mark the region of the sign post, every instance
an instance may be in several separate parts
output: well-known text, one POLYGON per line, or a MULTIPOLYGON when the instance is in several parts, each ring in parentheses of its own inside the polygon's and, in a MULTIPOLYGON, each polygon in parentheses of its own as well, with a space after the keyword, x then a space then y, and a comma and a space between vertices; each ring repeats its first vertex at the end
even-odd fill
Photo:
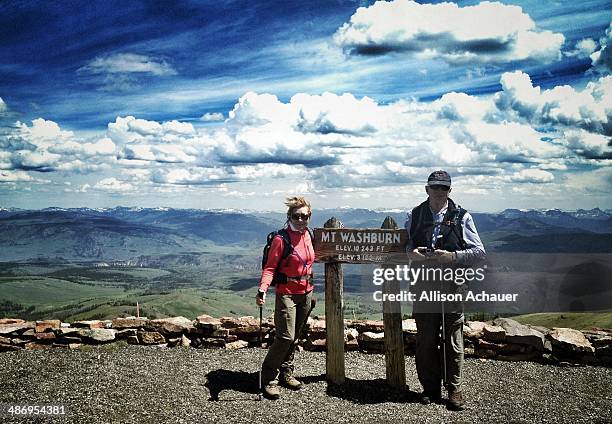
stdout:
MULTIPOLYGON (((330 262, 325 264, 325 303, 326 341, 327 348, 326 359, 327 381, 333 384, 339 385, 345 382, 344 339, 343 294, 343 278, 342 265, 337 262, 330 262)), ((342 227, 342 223, 333 217, 324 224, 324 228, 332 228, 336 229, 342 227)))
MULTIPOLYGON (((317 262, 325 262, 325 312, 327 339, 327 381, 334 384, 342 384, 345 379, 344 352, 343 280, 342 263, 363 264, 392 264, 396 258, 404 256, 407 240, 407 231, 397 229, 397 225, 391 217, 386 218, 381 229, 344 229, 341 222, 332 217, 324 224, 324 228, 314 229, 314 245, 317 262)), ((386 374, 388 385, 401 389, 405 389, 405 368, 401 308, 399 303, 384 300, 383 305, 383 313, 385 340, 386 374)), ((384 282, 383 293, 400 293, 399 281, 384 282)))

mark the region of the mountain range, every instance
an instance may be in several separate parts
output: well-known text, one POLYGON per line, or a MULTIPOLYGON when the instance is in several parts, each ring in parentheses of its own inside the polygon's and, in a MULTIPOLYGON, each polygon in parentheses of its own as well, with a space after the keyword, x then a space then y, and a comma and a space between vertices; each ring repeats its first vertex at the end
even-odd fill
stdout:
MULTIPOLYGON (((106 209, 72 208, 49 208, 40 210, 0 209, 0 261, 62 261, 128 261, 143 257, 153 258, 171 255, 192 255, 213 249, 223 250, 223 246, 241 246, 254 248, 263 244, 268 233, 284 225, 286 215, 276 212, 261 212, 242 210, 202 210, 192 209, 115 207, 106 209)), ((596 208, 589 210, 565 211, 556 209, 540 210, 507 209, 498 213, 472 213, 478 229, 487 250, 531 252, 612 252, 612 212, 596 208)), ((311 227, 322 227, 329 218, 336 217, 348 228, 379 228, 386 216, 391 216, 401 229, 405 222, 407 211, 338 208, 318 210, 313 214, 311 227)))

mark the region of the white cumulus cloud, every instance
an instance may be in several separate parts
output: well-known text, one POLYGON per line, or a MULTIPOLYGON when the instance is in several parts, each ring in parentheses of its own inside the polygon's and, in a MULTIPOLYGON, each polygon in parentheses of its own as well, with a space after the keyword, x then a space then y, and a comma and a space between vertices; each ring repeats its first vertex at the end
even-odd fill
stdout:
POLYGON ((600 39, 600 49, 593 52, 590 56, 592 63, 593 69, 602 73, 609 73, 612 69, 612 22, 605 32, 605 37, 600 39))
POLYGON ((394 52, 414 54, 420 58, 439 58, 450 63, 496 63, 529 59, 545 62, 560 59, 560 49, 565 40, 563 35, 546 30, 538 31, 534 22, 519 6, 507 5, 497 2, 483 2, 477 5, 461 7, 453 3, 421 4, 407 0, 395 0, 391 2, 379 1, 368 7, 359 7, 349 20, 338 29, 334 37, 336 42, 348 53, 362 55, 376 55, 394 52))
POLYGON ((224 116, 223 114, 218 112, 213 112, 215 113, 204 113, 201 117, 200 119, 205 122, 211 122, 222 121, 224 120, 224 116))
POLYGON ((119 180, 114 177, 109 177, 101 180, 94 184, 92 188, 94 189, 108 192, 121 193, 131 192, 135 190, 135 187, 131 183, 124 181, 119 180))
POLYGON ((497 106, 500 110, 514 111, 518 116, 536 124, 548 124, 580 127, 592 132, 612 134, 612 76, 602 77, 595 81, 590 81, 584 90, 579 91, 569 86, 558 86, 548 90, 541 90, 539 86, 533 87, 530 76, 520 71, 504 73, 501 78, 503 91, 496 94, 495 99, 497 106))
POLYGON ((524 169, 512 175, 508 178, 511 182, 528 183, 549 183, 554 181, 554 175, 550 172, 538 169, 524 169))

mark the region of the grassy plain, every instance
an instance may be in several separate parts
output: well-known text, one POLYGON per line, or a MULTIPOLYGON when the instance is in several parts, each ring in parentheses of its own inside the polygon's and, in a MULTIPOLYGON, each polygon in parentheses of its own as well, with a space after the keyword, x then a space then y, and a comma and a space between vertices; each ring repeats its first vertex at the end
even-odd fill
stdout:
MULTIPOLYGON (((141 267, 131 266, 95 266, 91 264, 0 263, 0 317, 20 317, 30 319, 55 318, 67 321, 86 319, 102 319, 136 314, 136 303, 140 308, 140 315, 152 318, 181 315, 191 319, 203 314, 218 316, 259 315, 253 297, 260 273, 259 249, 243 247, 227 248, 199 254, 195 263, 183 263, 176 261, 165 265, 141 267)), ((489 319, 499 314, 517 316, 520 321, 549 327, 558 326, 578 328, 599 327, 612 327, 612 313, 587 313, 588 309, 574 309, 582 305, 590 306, 606 302, 612 292, 601 276, 607 272, 601 265, 607 263, 609 256, 588 254, 568 255, 546 254, 542 255, 510 253, 506 254, 491 254, 489 265, 496 273, 489 286, 519 293, 529 308, 512 310, 490 310, 486 315, 471 315, 477 319, 489 319), (575 312, 538 314, 529 312, 566 310, 575 312), (572 298, 583 303, 571 302, 572 298), (574 308, 562 309, 567 305, 574 308)), ((372 285, 372 271, 370 266, 344 265, 344 309, 346 319, 382 319, 382 305, 372 299, 372 292, 381 288, 372 285)), ((318 303, 313 315, 324 316, 324 269, 322 264, 315 264, 316 295, 318 303)), ((273 291, 263 312, 266 317, 273 314, 273 291)), ((402 305, 402 314, 407 316, 411 313, 408 305, 402 305)))

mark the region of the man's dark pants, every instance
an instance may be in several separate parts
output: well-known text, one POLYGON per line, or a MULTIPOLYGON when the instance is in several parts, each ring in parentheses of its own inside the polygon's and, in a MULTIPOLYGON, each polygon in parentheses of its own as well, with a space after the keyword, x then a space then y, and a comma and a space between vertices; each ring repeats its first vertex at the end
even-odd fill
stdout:
MULTIPOLYGON (((443 352, 440 338, 442 319, 442 313, 413 313, 417 328, 416 366, 419 380, 425 392, 432 393, 439 393, 441 389, 441 382, 443 378, 443 352)), ((461 387, 464 356, 463 331, 464 313, 445 313, 446 364, 447 384, 449 391, 460 391, 461 387)))

